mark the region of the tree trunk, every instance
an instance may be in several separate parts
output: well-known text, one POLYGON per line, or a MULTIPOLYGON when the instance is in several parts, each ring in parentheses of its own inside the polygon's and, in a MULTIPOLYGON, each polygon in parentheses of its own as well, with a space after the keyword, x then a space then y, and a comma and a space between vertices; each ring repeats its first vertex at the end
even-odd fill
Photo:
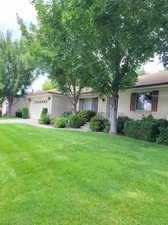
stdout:
POLYGON ((13 101, 13 97, 9 97, 7 98, 8 102, 8 107, 7 116, 12 116, 12 111, 11 113, 13 101))
POLYGON ((74 100, 73 105, 72 111, 75 116, 77 113, 77 101, 75 101, 74 100))
POLYGON ((110 118, 110 133, 112 134, 116 134, 117 132, 117 121, 118 105, 118 101, 119 97, 117 92, 116 94, 113 94, 111 98, 111 103, 110 118))

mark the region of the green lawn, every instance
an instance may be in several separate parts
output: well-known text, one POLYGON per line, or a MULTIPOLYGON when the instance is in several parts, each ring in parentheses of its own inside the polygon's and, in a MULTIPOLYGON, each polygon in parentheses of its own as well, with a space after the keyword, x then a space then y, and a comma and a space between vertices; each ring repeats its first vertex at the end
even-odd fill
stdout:
POLYGON ((60 131, 52 129, 42 129, 26 125, 18 124, 3 125, 0 125, 0 225, 168 225, 168 147, 135 140, 123 137, 111 136, 105 134, 85 133, 74 131, 60 131))

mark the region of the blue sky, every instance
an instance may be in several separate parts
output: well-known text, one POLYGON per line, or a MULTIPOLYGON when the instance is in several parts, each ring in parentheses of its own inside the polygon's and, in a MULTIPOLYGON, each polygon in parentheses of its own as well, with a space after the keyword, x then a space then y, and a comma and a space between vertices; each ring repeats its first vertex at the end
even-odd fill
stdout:
MULTIPOLYGON (((18 13, 21 18, 28 24, 28 23, 32 22, 36 24, 36 12, 33 6, 31 5, 30 0, 1 0, 0 11, 0 30, 4 31, 9 30, 7 29, 12 30, 14 37, 17 38, 20 36, 19 26, 18 26, 16 18, 16 14, 18 13)), ((163 68, 162 64, 159 62, 159 58, 155 56, 154 62, 145 64, 144 67, 146 73, 152 73, 157 72, 162 70, 163 68)), ((46 77, 42 76, 40 76, 32 85, 31 89, 35 91, 39 90, 43 87, 42 86, 46 79, 46 77)))

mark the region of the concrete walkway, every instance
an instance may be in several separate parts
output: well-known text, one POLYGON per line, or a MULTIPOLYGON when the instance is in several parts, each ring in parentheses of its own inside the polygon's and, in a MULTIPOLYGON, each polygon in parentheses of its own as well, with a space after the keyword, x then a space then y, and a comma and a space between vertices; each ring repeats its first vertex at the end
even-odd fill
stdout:
POLYGON ((37 120, 27 119, 0 119, 0 124, 12 124, 17 123, 26 124, 42 128, 47 128, 59 130, 70 130, 79 131, 88 132, 86 131, 81 129, 65 128, 55 128, 54 126, 50 125, 39 124, 37 120))

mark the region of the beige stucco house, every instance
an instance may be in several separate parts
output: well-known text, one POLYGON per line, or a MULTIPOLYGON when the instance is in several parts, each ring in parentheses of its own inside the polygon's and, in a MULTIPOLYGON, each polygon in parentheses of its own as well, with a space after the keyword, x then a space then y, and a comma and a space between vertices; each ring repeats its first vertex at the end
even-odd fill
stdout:
MULTIPOLYGON (((63 112, 68 112, 72 111, 72 107, 70 102, 68 98, 62 95, 59 91, 54 89, 54 90, 45 91, 41 92, 33 93, 29 94, 23 98, 15 98, 11 108, 12 112, 11 113, 12 116, 15 116, 17 111, 24 107, 28 107, 29 109, 29 117, 36 120, 40 118, 40 115, 43 108, 47 108, 48 110, 49 115, 54 119, 60 117, 63 112)), ((3 103, 2 111, 3 115, 6 115, 8 110, 8 102, 6 99, 3 103)))
MULTIPOLYGON (((164 72, 159 73, 140 76, 135 86, 129 89, 120 91, 119 95, 118 116, 127 116, 134 119, 139 119, 145 116, 152 115, 156 118, 161 118, 168 119, 168 71, 164 72)), ((56 118, 60 117, 63 112, 72 112, 72 105, 68 98, 62 95, 58 90, 54 89, 54 90, 45 91, 45 92, 32 93, 28 95, 24 98, 16 99, 12 107, 12 115, 15 115, 16 111, 23 107, 28 107, 31 120, 32 119, 38 119, 43 108, 48 108, 48 112, 52 118, 56 118)), ((110 114, 110 97, 100 97, 92 92, 92 89, 87 88, 83 91, 80 97, 77 107, 78 111, 83 110, 94 110, 98 115, 103 116, 109 118, 110 114)), ((3 102, 2 113, 4 114, 5 108, 7 111, 7 102, 3 102)))
MULTIPOLYGON (((119 96, 118 112, 118 116, 127 116, 134 119, 140 119, 145 116, 153 115, 154 118, 161 118, 168 119, 168 71, 162 72, 140 76, 135 86, 129 89, 120 91, 119 96)), ((85 109, 94 109, 98 115, 103 116, 109 118, 110 112, 110 97, 101 97, 101 98, 96 95, 92 93, 89 88, 88 91, 84 92, 81 96, 80 101, 78 105, 78 110, 85 109)))

